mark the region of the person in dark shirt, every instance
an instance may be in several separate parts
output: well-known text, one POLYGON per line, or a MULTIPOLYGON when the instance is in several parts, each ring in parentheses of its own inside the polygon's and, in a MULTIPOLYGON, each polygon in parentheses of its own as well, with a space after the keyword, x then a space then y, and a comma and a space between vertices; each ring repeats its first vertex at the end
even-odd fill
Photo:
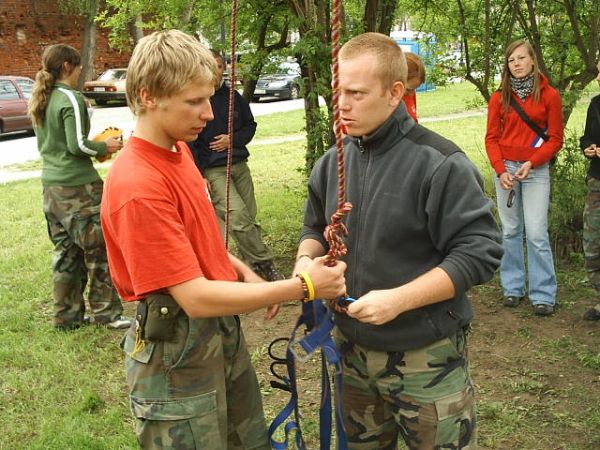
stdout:
MULTIPOLYGON (((408 449, 476 449, 476 427, 474 390, 469 373, 468 332, 473 313, 467 290, 492 278, 502 256, 499 231, 492 212, 493 204, 485 195, 481 176, 475 167, 455 144, 416 123, 409 115, 403 102, 407 81, 407 65, 401 48, 390 37, 377 33, 364 33, 346 42, 339 52, 339 105, 342 125, 347 129, 344 147, 347 199, 353 207, 344 220, 349 234, 344 239, 348 253, 342 259, 348 264, 345 276, 348 295, 354 298, 345 311, 335 311, 335 338, 342 355, 342 375, 341 400, 349 450, 396 449, 402 439, 408 449)), ((302 273, 315 257, 323 256, 330 248, 322 233, 338 207, 337 188, 338 183, 336 149, 332 147, 315 165, 309 180, 303 228, 293 273, 302 273)))
MULTIPOLYGON (((588 109, 584 133, 580 140, 580 147, 590 162, 587 179, 588 191, 584 213, 583 245, 585 258, 585 266, 590 282, 600 298, 600 167, 600 94, 592 99, 588 109)), ((584 320, 600 321, 600 303, 584 312, 584 320)), ((599 72, 596 78, 600 85, 600 61, 597 67, 599 72)))
MULTIPOLYGON (((284 279, 274 266, 272 252, 262 240, 261 229, 256 220, 257 208, 252 177, 247 162, 249 152, 246 146, 254 136, 257 125, 248 104, 240 94, 234 92, 234 122, 230 193, 230 220, 231 232, 241 256, 259 276, 269 281, 284 279)), ((226 179, 227 151, 229 147, 228 122, 230 87, 223 81, 224 61, 219 52, 211 50, 217 63, 219 73, 215 82, 215 93, 210 100, 215 120, 210 122, 196 140, 188 144, 193 154, 197 166, 206 180, 210 190, 211 199, 219 218, 224 222, 226 205, 226 179)))

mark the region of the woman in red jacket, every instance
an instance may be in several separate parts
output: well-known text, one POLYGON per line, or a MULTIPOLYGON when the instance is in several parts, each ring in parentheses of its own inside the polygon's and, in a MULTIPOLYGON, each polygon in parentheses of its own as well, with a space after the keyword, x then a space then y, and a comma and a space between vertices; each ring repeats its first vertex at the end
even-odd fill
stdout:
POLYGON ((526 272, 529 276, 528 291, 529 298, 537 315, 548 315, 554 312, 557 284, 548 233, 548 211, 550 191, 549 163, 563 145, 563 127, 561 99, 557 91, 550 86, 547 79, 539 71, 536 56, 530 44, 524 41, 514 41, 506 50, 500 89, 489 100, 486 140, 486 150, 491 164, 497 176, 495 182, 499 213, 503 231, 504 254, 501 264, 501 279, 504 295, 503 306, 516 307, 525 295, 526 287, 526 272), (527 273, 525 267, 523 247, 523 230, 525 230, 527 250, 527 273), (517 113, 517 106, 524 114, 517 113))
POLYGON ((410 116, 418 123, 417 110, 416 91, 425 81, 425 67, 423 61, 416 53, 406 52, 405 54, 407 65, 407 80, 403 100, 410 116))

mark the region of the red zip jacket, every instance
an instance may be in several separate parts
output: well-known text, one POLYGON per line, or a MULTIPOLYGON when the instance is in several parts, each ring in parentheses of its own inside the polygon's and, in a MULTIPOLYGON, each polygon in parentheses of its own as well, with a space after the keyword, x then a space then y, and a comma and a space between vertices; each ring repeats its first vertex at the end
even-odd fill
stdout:
POLYGON ((544 76, 540 75, 541 79, 539 102, 535 103, 531 94, 523 102, 513 92, 512 95, 523 110, 537 125, 546 130, 550 140, 545 142, 523 121, 515 110, 509 106, 508 112, 503 112, 500 90, 496 92, 491 96, 488 106, 487 130, 485 140, 487 155, 496 174, 500 175, 506 171, 504 160, 519 161, 530 161, 534 168, 544 164, 552 159, 562 146, 563 142, 563 123, 561 98, 557 91, 550 86, 544 76))
POLYGON ((417 112, 417 105, 416 94, 414 91, 410 93, 405 95, 404 94, 403 100, 406 106, 407 111, 409 114, 414 120, 414 121, 418 123, 417 112))

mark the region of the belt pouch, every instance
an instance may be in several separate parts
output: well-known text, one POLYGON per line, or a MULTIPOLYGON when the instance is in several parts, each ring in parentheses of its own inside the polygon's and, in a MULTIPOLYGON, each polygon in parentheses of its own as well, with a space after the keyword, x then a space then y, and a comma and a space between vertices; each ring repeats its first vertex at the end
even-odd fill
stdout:
POLYGON ((151 342, 159 342, 170 341, 174 339, 176 332, 177 321, 181 308, 171 296, 166 294, 155 293, 151 294, 146 297, 147 309, 147 317, 144 329, 144 337, 151 342))

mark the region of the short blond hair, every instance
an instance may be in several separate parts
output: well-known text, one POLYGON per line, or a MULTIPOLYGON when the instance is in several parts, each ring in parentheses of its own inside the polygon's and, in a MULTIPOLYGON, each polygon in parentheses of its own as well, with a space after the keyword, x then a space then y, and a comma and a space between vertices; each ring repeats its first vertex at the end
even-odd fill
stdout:
POLYGON ((173 29, 164 31, 155 32, 141 39, 136 46, 129 62, 126 81, 126 90, 128 104, 134 115, 144 114, 145 110, 141 102, 140 90, 145 87, 150 94, 158 98, 167 98, 180 91, 190 82, 199 82, 213 85, 217 72, 217 66, 212 53, 193 37, 181 31, 173 29))
POLYGON ((395 41, 385 35, 379 33, 369 32, 354 37, 344 44, 341 49, 339 55, 340 60, 350 60, 366 54, 371 54, 375 56, 377 60, 377 65, 376 70, 379 75, 384 90, 390 88, 394 82, 400 81, 406 85, 407 73, 407 65, 405 56, 402 50, 395 41))

